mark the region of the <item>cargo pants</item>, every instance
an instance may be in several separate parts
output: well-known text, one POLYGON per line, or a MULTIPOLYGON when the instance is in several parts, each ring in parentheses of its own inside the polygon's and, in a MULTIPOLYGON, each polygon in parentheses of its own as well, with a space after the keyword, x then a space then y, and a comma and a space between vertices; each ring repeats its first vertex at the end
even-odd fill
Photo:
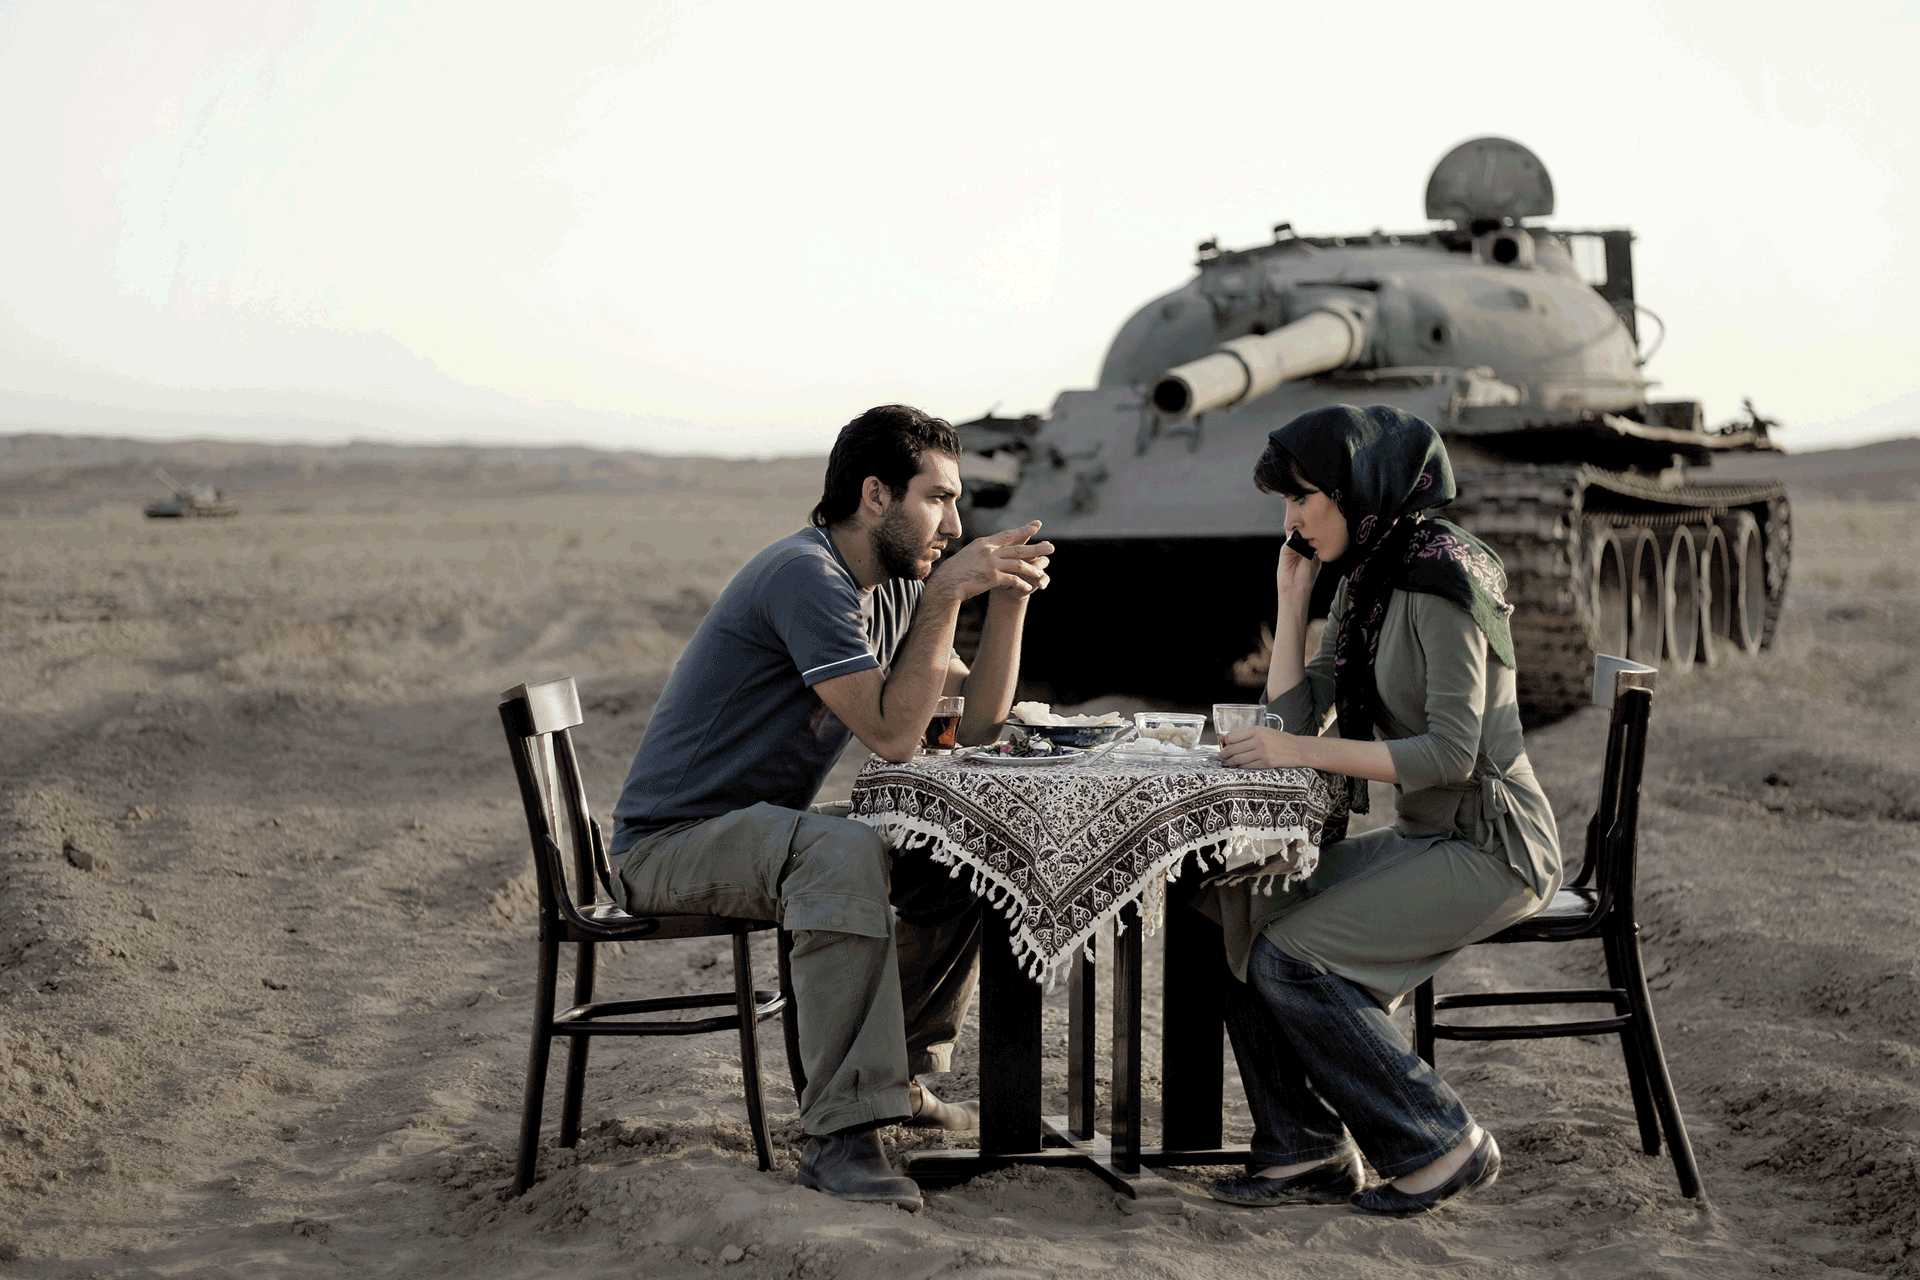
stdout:
POLYGON ((856 821, 762 804, 643 836, 623 857, 616 892, 628 911, 702 913, 777 921, 792 933, 791 973, 806 1086, 800 1116, 807 1133, 825 1135, 854 1126, 905 1119, 910 1113, 909 1076, 946 1070, 978 978, 983 914, 964 874, 956 878, 921 851, 894 852, 872 828, 856 821))

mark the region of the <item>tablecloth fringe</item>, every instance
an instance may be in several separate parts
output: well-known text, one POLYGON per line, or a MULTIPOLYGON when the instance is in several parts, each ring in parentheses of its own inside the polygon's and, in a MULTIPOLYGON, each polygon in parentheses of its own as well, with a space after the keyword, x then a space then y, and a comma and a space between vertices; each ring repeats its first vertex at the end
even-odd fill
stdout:
MULTIPOLYGON (((957 879, 963 869, 971 873, 969 888, 1016 926, 1028 907, 1027 898, 1006 879, 965 860, 944 845, 945 829, 904 814, 892 812, 883 814, 850 814, 904 851, 926 849, 936 864, 951 867, 950 876, 957 879)), ((1185 841, 1157 857, 1146 877, 1148 886, 1141 896, 1143 928, 1148 936, 1156 934, 1164 919, 1165 885, 1178 877, 1188 855, 1198 855, 1196 861, 1224 867, 1244 843, 1254 839, 1284 841, 1291 845, 1308 840, 1305 828, 1290 828, 1252 836, 1234 836, 1223 842, 1217 835, 1185 841)), ((1076 932, 1051 963, 1016 928, 1010 931, 1015 958, 1026 975, 1050 993, 1077 950, 1092 958, 1091 946, 1097 933, 1110 921, 1121 932, 1120 912, 1127 902, 1118 901, 1097 913, 1088 925, 1076 932)), ((1228 878, 1228 882, 1254 880, 1256 891, 1268 893, 1311 874, 1318 858, 1293 871, 1261 874, 1257 866, 1228 878)), ((1282 856, 1284 848, 1270 857, 1282 856)))

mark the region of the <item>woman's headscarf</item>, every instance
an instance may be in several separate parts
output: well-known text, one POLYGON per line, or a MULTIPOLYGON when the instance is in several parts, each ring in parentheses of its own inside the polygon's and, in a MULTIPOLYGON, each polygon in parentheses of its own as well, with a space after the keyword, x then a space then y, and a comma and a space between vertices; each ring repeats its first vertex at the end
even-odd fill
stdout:
MULTIPOLYGON (((1348 579, 1348 606, 1336 633, 1334 647, 1334 694, 1341 737, 1372 741, 1383 715, 1373 666, 1388 603, 1394 589, 1438 595, 1465 609, 1486 636, 1493 655, 1510 668, 1515 666, 1508 620, 1512 607, 1504 600, 1505 572, 1495 552, 1457 525, 1422 514, 1453 499, 1457 492, 1447 454, 1438 433, 1426 422, 1395 407, 1334 405, 1305 413, 1270 434, 1268 439, 1295 458, 1305 478, 1328 495, 1346 517, 1350 542, 1344 554, 1327 566, 1348 579)), ((1368 811, 1366 781, 1352 778, 1351 810, 1368 811)))

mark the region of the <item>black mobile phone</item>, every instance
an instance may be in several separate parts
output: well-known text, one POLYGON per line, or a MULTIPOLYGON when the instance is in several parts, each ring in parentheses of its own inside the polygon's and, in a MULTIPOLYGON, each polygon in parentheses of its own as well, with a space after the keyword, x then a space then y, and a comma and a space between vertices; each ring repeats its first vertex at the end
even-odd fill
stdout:
POLYGON ((1298 530, 1292 530, 1285 540, 1285 545, 1297 554, 1309 559, 1315 559, 1315 552, 1298 530))

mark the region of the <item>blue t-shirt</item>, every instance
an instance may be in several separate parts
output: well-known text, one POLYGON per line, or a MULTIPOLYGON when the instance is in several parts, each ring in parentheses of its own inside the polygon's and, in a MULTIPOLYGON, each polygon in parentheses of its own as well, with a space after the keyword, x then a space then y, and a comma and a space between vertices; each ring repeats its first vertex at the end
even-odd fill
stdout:
POLYGON ((617 806, 610 853, 617 858, 644 835, 678 822, 710 817, 763 802, 797 810, 807 808, 852 735, 811 688, 820 681, 890 664, 907 632, 923 583, 894 578, 862 592, 825 530, 810 527, 761 551, 732 578, 702 622, 669 677, 638 749, 617 806))

